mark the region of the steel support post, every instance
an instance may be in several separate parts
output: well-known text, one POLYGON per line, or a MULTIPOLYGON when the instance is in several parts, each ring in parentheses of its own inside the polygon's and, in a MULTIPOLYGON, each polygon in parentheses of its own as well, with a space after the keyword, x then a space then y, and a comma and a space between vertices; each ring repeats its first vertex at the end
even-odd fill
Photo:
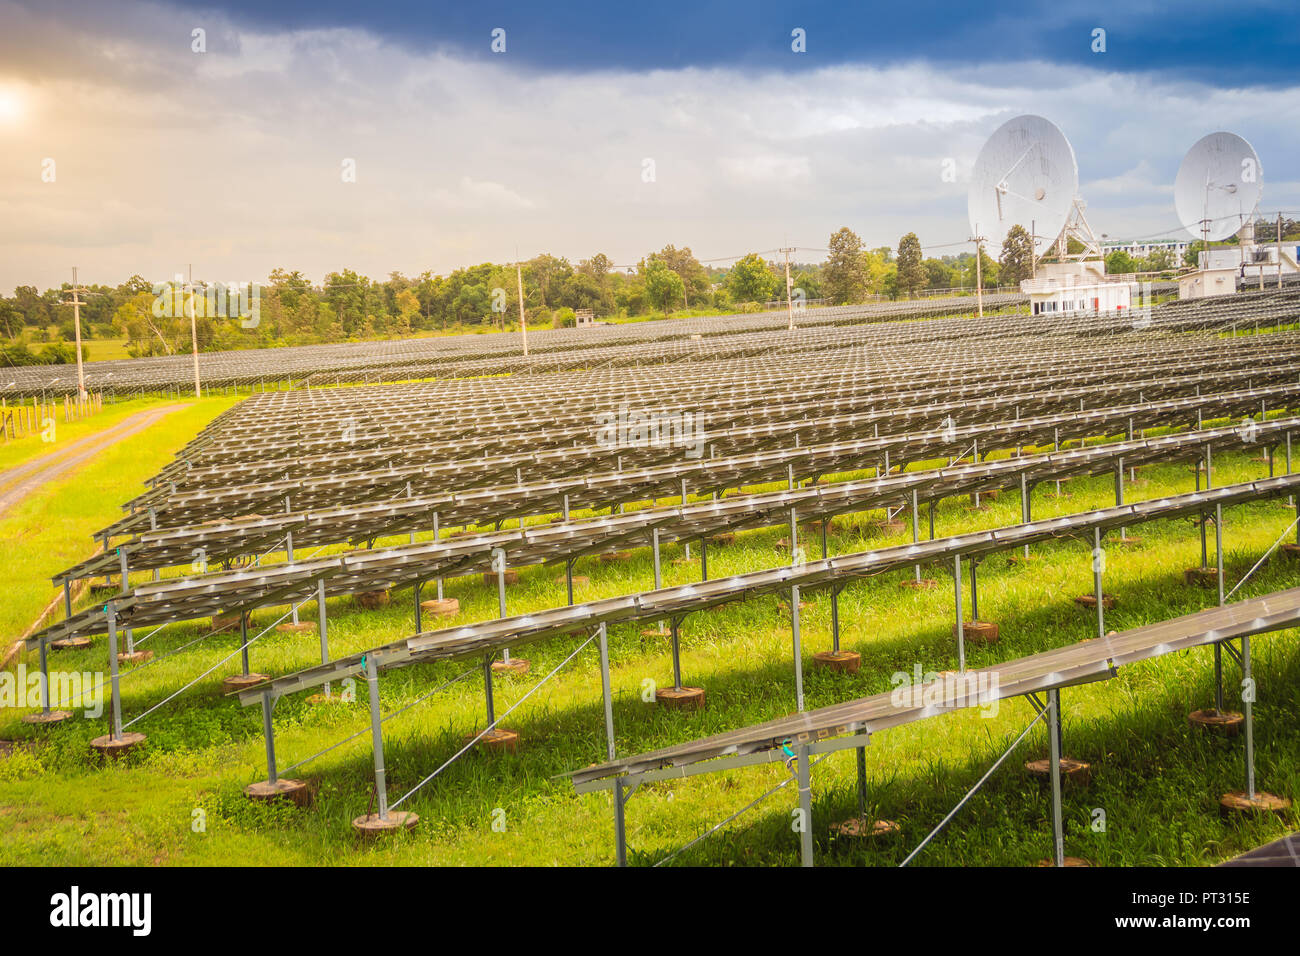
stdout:
POLYGON ((277 771, 274 742, 274 737, 272 717, 272 709, 273 705, 270 690, 262 692, 262 711, 265 746, 267 762, 268 782, 275 785, 277 779, 277 771))
POLYGON ((114 604, 110 601, 106 604, 107 624, 109 644, 110 681, 112 700, 112 732, 113 740, 122 741, 121 698, 119 680, 116 611, 114 604))
POLYGON ((965 669, 964 624, 963 617, 962 594, 961 558, 959 553, 954 555, 954 576, 957 640, 959 663, 959 671, 964 673, 965 669))
MULTIPOLYGON (((121 590, 124 592, 128 590, 129 578, 129 572, 128 561, 125 547, 119 547, 120 566, 121 576, 121 590)), ((134 655, 133 628, 128 626, 124 630, 127 647, 127 654, 134 655)))
MULTIPOLYGON (((434 511, 433 518, 433 532, 435 544, 440 541, 440 518, 438 513, 434 511)), ((437 599, 444 600, 444 591, 443 578, 440 576, 436 579, 437 599)))
POLYGON ((1098 637, 1105 637, 1105 616, 1102 574, 1103 576, 1104 555, 1101 544, 1102 540, 1102 533, 1100 528, 1094 528, 1094 544, 1093 561, 1094 583, 1094 595, 1096 606, 1098 637))
MULTIPOLYGON (((688 491, 686 479, 681 479, 681 506, 684 507, 688 504, 688 491)), ((684 543, 684 555, 687 560, 690 560, 691 554, 689 541, 684 543)))
POLYGON ((1050 745, 1050 768, 1054 855, 1054 862, 1057 867, 1064 866, 1063 826, 1061 792, 1061 779, 1059 731, 1060 720, 1059 703, 1059 690, 1053 689, 1048 692, 1049 731, 1050 745))
POLYGON ((487 723, 490 728, 495 721, 495 710, 492 671, 491 667, 493 655, 489 653, 484 655, 482 666, 484 678, 485 708, 487 723))
POLYGON ((378 807, 378 818, 383 821, 388 821, 388 804, 382 732, 382 720, 379 701, 377 667, 373 658, 367 661, 366 677, 369 693, 369 707, 371 723, 375 783, 378 807))
POLYGON ((241 656, 242 673, 246 676, 250 674, 250 668, 248 640, 248 612, 241 608, 238 610, 240 625, 240 634, 241 656))
POLYGON ((46 637, 42 636, 39 643, 39 663, 41 674, 41 700, 42 712, 48 715, 51 709, 50 698, 50 684, 48 666, 48 650, 46 637))
MULTIPOLYGON (((1027 525, 1031 520, 1031 508, 1029 488, 1026 475, 1023 471, 1020 477, 1022 508, 1022 521, 1027 525)), ((1027 561, 1030 556, 1030 546, 1026 543, 1023 550, 1023 556, 1027 561)))
POLYGON ((802 713, 804 706, 803 673, 802 666, 799 605, 800 601, 800 588, 794 584, 791 588, 791 611, 793 650, 795 677, 797 710, 802 713))
POLYGON ((414 600, 415 628, 416 633, 422 633, 422 619, 421 594, 423 582, 418 579, 414 584, 413 590, 414 600))
MULTIPOLYGON (((915 545, 919 542, 919 497, 917 489, 913 489, 911 495, 912 529, 912 540, 915 545)), ((922 577, 921 565, 918 561, 914 566, 914 580, 919 584, 922 577)))
POLYGON ((705 582, 709 580, 708 571, 707 544, 707 538, 701 535, 700 542, 700 553, 701 581, 705 582))
POLYGON ((1254 800, 1256 795, 1255 780, 1253 725, 1253 701, 1255 697, 1253 683, 1250 638, 1247 634, 1241 638, 1241 647, 1243 686, 1243 704, 1245 735, 1245 763, 1248 799, 1254 800))
MULTIPOLYGON (((616 750, 612 700, 612 690, 606 624, 600 623, 598 639, 602 685, 602 692, 607 748, 607 759, 611 761, 616 758, 616 750)), ((612 793, 614 808, 616 844, 616 862, 619 867, 626 867, 626 839, 623 788, 621 783, 615 782, 612 793)))
POLYGON ((674 617, 670 620, 674 689, 678 690, 682 689, 679 634, 679 618, 674 617))
POLYGON ((1224 556, 1223 547, 1222 524, 1222 504, 1217 504, 1215 508, 1216 571, 1219 606, 1223 606, 1225 602, 1224 556))
POLYGON ((800 745, 797 750, 797 769, 800 810, 802 819, 801 836, 801 866, 806 867, 814 866, 813 847, 813 824, 812 817, 810 753, 807 745, 800 745))

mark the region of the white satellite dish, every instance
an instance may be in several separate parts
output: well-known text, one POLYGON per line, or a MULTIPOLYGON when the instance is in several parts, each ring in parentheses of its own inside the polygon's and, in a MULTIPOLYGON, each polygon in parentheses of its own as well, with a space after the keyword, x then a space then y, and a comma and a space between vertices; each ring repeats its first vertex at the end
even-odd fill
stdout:
POLYGON ((1189 149, 1179 169, 1175 183, 1175 206, 1181 222, 1190 235, 1197 239, 1216 241, 1228 238, 1253 219, 1262 193, 1262 172, 1257 154, 1248 142, 1235 134, 1221 131, 1204 136, 1189 149))
POLYGON ((1075 208, 1078 185, 1078 169, 1073 149, 1065 135, 1055 124, 1040 116, 1027 114, 1011 119, 996 130, 982 148, 975 163, 968 198, 968 211, 972 228, 977 236, 982 234, 992 249, 998 250, 1011 226, 1020 225, 1034 233, 1034 254, 1040 255, 1064 233, 1075 208))

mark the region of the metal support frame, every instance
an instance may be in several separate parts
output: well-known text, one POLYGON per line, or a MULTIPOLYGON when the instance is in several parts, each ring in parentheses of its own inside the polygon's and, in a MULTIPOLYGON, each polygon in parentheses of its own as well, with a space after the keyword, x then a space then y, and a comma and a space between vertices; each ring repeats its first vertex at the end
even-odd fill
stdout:
POLYGON ((797 711, 802 712, 804 708, 803 670, 802 665, 799 603, 800 605, 800 588, 796 585, 791 586, 791 611, 792 635, 797 711))
MULTIPOLYGON (((1020 477, 1022 512, 1022 521, 1026 524, 1030 523, 1031 519, 1031 512, 1030 489, 1028 483, 1026 474, 1022 472, 1020 477)), ((1030 556, 1030 546, 1026 544, 1023 550, 1023 556, 1027 561, 1030 556)))
POLYGON ((679 631, 680 618, 675 616, 670 619, 672 657, 674 689, 678 690, 682 689, 679 631))
MULTIPOLYGON (((914 488, 911 493, 912 540, 914 544, 919 543, 919 498, 918 491, 914 488)), ((921 564, 918 562, 914 567, 914 580, 919 584, 922 578, 921 564)))
POLYGON ((369 658, 366 667, 366 676, 369 692, 369 704, 374 762, 374 773, 379 819, 386 822, 388 818, 388 799, 386 785, 386 775, 382 734, 382 720, 379 700, 377 667, 373 658, 369 658))
POLYGON ((116 610, 113 602, 109 601, 106 606, 109 652, 110 679, 112 702, 112 740, 119 741, 123 740, 122 733, 121 700, 118 664, 118 652, 116 610))
POLYGON ((277 780, 277 768, 275 752, 272 716, 273 701, 269 690, 262 693, 262 709, 263 725, 267 763, 267 779, 270 784, 275 784, 277 780))
MULTIPOLYGON (((501 548, 494 548, 492 552, 494 564, 496 565, 498 593, 499 619, 507 618, 506 586, 505 582, 506 560, 506 552, 501 548)), ((502 656, 503 661, 508 664, 511 659, 508 647, 503 649, 502 656)))
MULTIPOLYGON (((327 613, 324 578, 319 578, 317 582, 318 628, 322 664, 328 663, 329 659, 327 613)), ((327 681, 325 685, 325 697, 330 697, 330 685, 327 681)))
POLYGON ((1063 825, 1061 792, 1061 782, 1060 700, 1059 689, 1052 689, 1047 692, 1048 703, 1050 767, 1054 860, 1056 867, 1064 866, 1063 825))
POLYGON ((966 669, 964 636, 964 627, 962 601, 962 588, 961 557, 959 553, 954 555, 954 584, 959 671, 964 673, 966 669))
POLYGON ((242 674, 247 677, 250 673, 250 659, 248 641, 248 611, 241 607, 236 611, 239 615, 240 629, 240 646, 242 674))
POLYGON ((810 753, 807 745, 802 744, 797 747, 797 768, 799 805, 802 821, 800 837, 801 851, 801 865, 806 868, 814 865, 812 804, 811 797, 811 776, 810 753))
POLYGON ((1094 574, 1094 597, 1096 606, 1097 634, 1099 638, 1105 636, 1105 615, 1103 591, 1103 575, 1104 553, 1102 549, 1102 533, 1100 528, 1094 528, 1093 570, 1094 574))
MULTIPOLYGON (((599 628, 598 646, 600 660, 606 741, 607 759, 613 761, 616 757, 616 748, 613 713, 611 680, 608 648, 607 629, 605 623, 600 623, 599 628)), ((615 827, 616 855, 616 866, 627 867, 625 808, 625 803, 622 782, 616 780, 613 787, 613 803, 615 827)))
POLYGON ((701 536, 700 541, 700 553, 701 581, 705 582, 709 580, 708 573, 707 541, 707 536, 701 536))
MULTIPOLYGON (((124 593, 129 589, 129 571, 128 560, 125 547, 119 547, 118 551, 120 559, 121 585, 121 589, 124 593)), ((133 628, 127 626, 124 630, 127 648, 127 653, 130 655, 134 654, 133 628)))

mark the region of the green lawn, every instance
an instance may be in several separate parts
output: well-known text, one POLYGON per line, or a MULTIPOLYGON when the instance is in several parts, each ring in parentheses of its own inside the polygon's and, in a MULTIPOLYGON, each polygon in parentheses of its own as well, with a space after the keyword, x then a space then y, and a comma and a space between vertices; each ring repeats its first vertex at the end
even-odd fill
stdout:
MULTIPOLYGON (((106 722, 79 718, 39 732, 0 711, 0 736, 20 743, 0 768, 0 864, 475 864, 606 865, 613 859, 613 827, 608 793, 579 796, 558 775, 605 757, 598 663, 594 643, 504 722, 523 735, 519 755, 468 755, 402 805, 422 817, 417 830, 374 845, 358 842, 348 821, 369 808, 373 767, 365 734, 290 773, 319 789, 308 810, 250 805, 240 789, 265 775, 260 712, 219 695, 219 678, 237 670, 237 635, 214 636, 124 679, 123 694, 127 721, 215 664, 212 675, 132 728, 149 734, 148 746, 115 766, 98 767, 86 747, 106 722)), ((1114 680, 1063 691, 1066 753, 1093 763, 1092 785, 1065 793, 1067 852, 1103 865, 1197 865, 1215 862, 1296 828, 1296 815, 1229 825, 1216 814, 1219 794, 1244 786, 1241 741, 1198 735, 1187 726, 1186 713, 1212 701, 1212 653, 1205 648, 1127 667, 1114 680), (1104 834, 1088 826, 1098 808, 1106 812, 1104 834)), ((669 643, 632 625, 610 631, 619 752, 638 752, 782 715, 795 709, 788 620, 769 596, 686 618, 682 663, 688 682, 708 688, 707 711, 670 713, 641 702, 642 681, 671 679, 669 643)), ((971 711, 876 734, 867 755, 872 808, 903 826, 900 836, 868 846, 834 846, 826 827, 856 807, 853 753, 835 754, 813 770, 818 863, 898 864, 973 784, 1033 716, 1027 703, 1015 699, 989 719, 971 711)), ((844 645, 863 654, 863 670, 852 676, 814 670, 810 655, 829 646, 829 594, 812 593, 802 619, 808 708, 890 689, 891 673, 953 668, 951 577, 942 569, 934 592, 900 589, 898 573, 856 583, 840 596, 844 645)), ((1001 623, 1001 644, 967 649, 973 668, 1091 637, 1096 619, 1070 600, 1092 588, 1088 545, 1064 540, 1035 548, 1038 560, 1026 569, 996 555, 981 566, 981 616, 1001 623)), ((1050 854, 1050 807, 1045 789, 1022 770, 1022 762, 1047 753, 1041 726, 916 861, 916 865, 1027 865, 1050 854)), ((759 796, 787 773, 779 765, 642 787, 627 805, 633 863, 653 863, 759 796)), ((1181 569, 1199 564, 1199 542, 1188 521, 1142 525, 1143 547, 1108 550, 1106 590, 1120 599, 1107 628, 1121 629, 1210 606, 1214 593, 1183 586, 1181 569)), ((170 419, 145 453, 91 467, 85 477, 109 483, 89 502, 69 488, 22 541, 30 553, 10 577, 19 592, 42 573, 41 552, 82 543, 155 468, 222 405, 213 400, 170 419)), ((390 800, 406 792, 459 748, 463 737, 483 724, 482 683, 472 675, 385 725, 390 800)), ((1255 711, 1259 786, 1292 797, 1300 780, 1296 631, 1254 641, 1259 698, 1255 711)), ((790 830, 795 788, 789 787, 678 858, 676 863, 790 865, 798 861, 798 836, 790 830)), ((282 769, 368 726, 365 684, 358 679, 356 703, 308 704, 302 694, 280 700, 274 714, 282 769)), ((330 600, 330 646, 338 656, 407 635, 413 623, 409 589, 382 611, 362 611, 349 599, 330 600)), ((1279 503, 1233 507, 1225 519, 1230 580, 1235 582, 1288 525, 1294 513, 1279 503)), ((650 555, 640 550, 627 565, 583 559, 575 572, 591 578, 579 601, 650 587, 650 555)), ((389 713, 471 667, 461 663, 409 667, 381 675, 381 702, 389 713)), ((776 565, 775 541, 785 528, 743 533, 735 546, 709 549, 713 577, 776 565)), ((252 647, 253 668, 276 674, 314 663, 316 636, 270 633, 252 647)), ((534 663, 530 675, 497 681, 499 714, 577 647, 577 639, 556 639, 517 652, 534 663)), ((939 511, 939 534, 1017 522, 1019 497, 1005 493, 985 512, 949 500, 939 511)), ((528 568, 508 594, 511 613, 563 604, 561 568, 528 568)), ((1036 517, 1112 503, 1109 477, 1069 482, 1072 498, 1056 500, 1049 485, 1034 496, 1036 517)), ((495 617, 496 593, 476 576, 447 583, 461 603, 460 623, 495 617)), ((1147 469, 1129 501, 1189 490, 1193 476, 1183 465, 1147 469)), ((1297 567, 1276 558, 1238 593, 1247 596, 1296 585, 1297 567)), ((873 537, 864 516, 832 541, 833 553, 861 550, 908 536, 873 537)), ((1260 476, 1266 468, 1245 455, 1224 455, 1216 459, 1216 484, 1260 476)), ((102 669, 105 641, 57 657, 55 667, 102 669)), ((198 639, 199 627, 178 624, 145 642, 160 653, 198 639)), ((667 584, 696 580, 699 565, 672 565, 679 548, 664 552, 667 584)), ((1226 664, 1227 699, 1236 706, 1236 668, 1226 664)), ((6 634, 19 630, 23 614, 6 608, 6 634)), ((260 630, 282 612, 267 609, 254 616, 260 630)))

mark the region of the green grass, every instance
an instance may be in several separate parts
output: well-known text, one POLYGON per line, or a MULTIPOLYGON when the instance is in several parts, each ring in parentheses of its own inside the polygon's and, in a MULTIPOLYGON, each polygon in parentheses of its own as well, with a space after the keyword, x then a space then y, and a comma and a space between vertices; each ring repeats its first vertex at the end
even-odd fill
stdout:
POLYGON ((106 430, 129 416, 146 409, 172 403, 172 399, 156 395, 113 402, 107 396, 101 411, 71 422, 63 422, 61 401, 55 405, 54 441, 43 441, 41 429, 0 443, 0 470, 8 469, 32 459, 56 452, 77 440, 106 430))
MULTIPOLYGON (((6 599, 0 603, 0 643, 6 648, 31 624, 56 594, 49 577, 90 555, 96 549, 90 535, 121 515, 120 504, 139 492, 143 481, 172 459, 173 453, 210 419, 233 403, 231 398, 206 398, 168 415, 150 427, 107 448, 90 461, 25 499, 0 520, 0 540, 4 541, 6 583, 6 599)), ((141 409, 166 403, 159 399, 145 399, 106 406, 102 414, 68 425, 58 424, 58 442, 53 445, 38 442, 20 449, 18 442, 0 449, 0 456, 23 451, 25 458, 46 452, 82 435, 98 431, 141 409)), ((0 458, 3 467, 9 467, 23 459, 0 458)))
MULTIPOLYGON (((598 658, 592 644, 504 723, 523 734, 519 755, 467 755, 401 806, 421 816, 417 830, 373 845, 358 842, 348 821, 369 808, 373 769, 366 735, 290 773, 319 789, 308 810, 250 805, 240 789, 265 775, 260 712, 219 695, 220 677, 236 671, 238 636, 226 633, 142 669, 122 683, 128 721, 213 665, 214 673, 133 728, 149 734, 148 746, 114 766, 98 766, 86 747, 106 722, 79 718, 40 732, 20 723, 16 711, 0 711, 0 736, 21 742, 0 769, 0 864, 473 864, 606 865, 613 857, 613 830, 609 794, 576 796, 561 774, 604 758, 598 658)), ((1212 652, 1202 648, 1123 668, 1115 679, 1062 692, 1066 753, 1093 764, 1093 784, 1065 792, 1066 851, 1102 865, 1197 865, 1215 862, 1295 828, 1296 816, 1229 825, 1216 815, 1218 795, 1243 786, 1242 743, 1190 731, 1185 714, 1212 701, 1212 652), (1106 811, 1106 833, 1088 827, 1096 808, 1106 811)), ((639 752, 790 713, 795 705, 788 619, 768 596, 689 617, 683 628, 683 669, 688 682, 708 688, 708 709, 699 713, 671 713, 640 702, 643 682, 671 679, 669 642, 628 625, 610 631, 618 752, 639 752)), ((866 752, 872 811, 901 823, 901 836, 868 847, 834 846, 826 827, 856 808, 854 755, 834 754, 813 771, 818 863, 896 865, 962 796, 1033 716, 1024 700, 1013 700, 991 718, 965 712, 879 733, 866 752)), ((953 668, 951 578, 938 569, 939 588, 928 593, 901 589, 899 573, 855 583, 841 594, 842 644, 864 654, 859 675, 830 674, 813 668, 810 655, 829 646, 829 594, 813 593, 801 620, 808 708, 890 689, 891 673, 953 668)), ((1088 544, 1063 540, 1035 548, 1029 568, 995 555, 981 566, 980 616, 1001 623, 1001 644, 967 649, 970 666, 979 667, 1094 636, 1095 618, 1070 600, 1092 587, 1088 544)), ((1041 725, 917 860, 916 865, 1026 865, 1050 853, 1050 801, 1021 765, 1047 752, 1041 725)), ((785 769, 767 766, 642 787, 627 805, 633 863, 656 861, 779 783, 785 769)), ((1120 599, 1107 628, 1122 629, 1211 606, 1214 593, 1182 586, 1181 569, 1199 564, 1199 540, 1186 520, 1135 527, 1143 547, 1107 551, 1106 590, 1120 599)), ((463 736, 483 726, 482 683, 474 674, 385 724, 390 797, 395 800, 459 749, 463 736)), ((1295 726, 1300 659, 1293 630, 1253 641, 1259 692, 1255 713, 1259 786, 1292 797, 1300 780, 1300 729, 1295 726)), ((798 836, 790 831, 794 786, 789 787, 678 858, 677 863, 789 865, 798 860, 798 836)), ((283 698, 275 708, 277 752, 282 769, 368 726, 364 681, 354 703, 308 704, 302 694, 283 698)), ((406 589, 383 611, 360 611, 350 598, 329 601, 331 650, 338 656, 408 635, 412 626, 411 593, 406 589)), ((1293 513, 1278 503, 1233 507, 1225 517, 1229 578, 1235 582, 1288 525, 1293 513)), ((582 559, 575 572, 592 578, 578 601, 650 587, 651 561, 643 549, 626 565, 582 559)), ((449 663, 400 669, 381 675, 381 703, 389 713, 474 665, 449 663)), ((776 528, 744 533, 734 546, 709 549, 712 577, 776 565, 776 528)), ((252 647, 253 668, 277 675, 315 662, 316 636, 269 633, 252 647)), ((578 646, 573 638, 547 641, 516 651, 534 664, 531 674, 496 682, 500 714, 578 646)), ((1019 497, 1005 492, 987 511, 971 512, 964 501, 947 501, 939 510, 938 534, 1017 522, 1019 497)), ((563 604, 560 568, 526 568, 508 594, 511 613, 563 604)), ((1071 499, 1056 500, 1049 485, 1034 495, 1036 517, 1112 504, 1109 477, 1071 481, 1071 499)), ((496 616, 496 591, 476 576, 448 582, 446 593, 462 601, 458 624, 496 616)), ((1148 469, 1129 501, 1187 491, 1193 479, 1185 465, 1148 469)), ((1254 575, 1239 597, 1296 585, 1296 568, 1279 558, 1254 575)), ((1257 478, 1265 469, 1246 455, 1216 455, 1216 484, 1257 478)), ((151 446, 153 459, 126 468, 139 480, 188 437, 178 420, 151 446)), ((907 538, 871 536, 864 516, 831 543, 836 554, 907 538)), ((177 624, 145 643, 159 653, 199 638, 198 626, 177 624)), ((58 655, 55 667, 102 669, 103 639, 89 650, 58 655)), ((125 474, 86 507, 103 512, 134 491, 125 474)), ((696 580, 699 566, 671 564, 681 549, 664 548, 666 584, 696 580)), ((1227 701, 1236 705, 1236 668, 1226 664, 1227 701)), ((217 409, 187 411, 189 433, 217 409)), ((258 631, 283 613, 269 608, 254 615, 258 631)), ((24 567, 11 575, 24 588, 34 572, 24 567)))

